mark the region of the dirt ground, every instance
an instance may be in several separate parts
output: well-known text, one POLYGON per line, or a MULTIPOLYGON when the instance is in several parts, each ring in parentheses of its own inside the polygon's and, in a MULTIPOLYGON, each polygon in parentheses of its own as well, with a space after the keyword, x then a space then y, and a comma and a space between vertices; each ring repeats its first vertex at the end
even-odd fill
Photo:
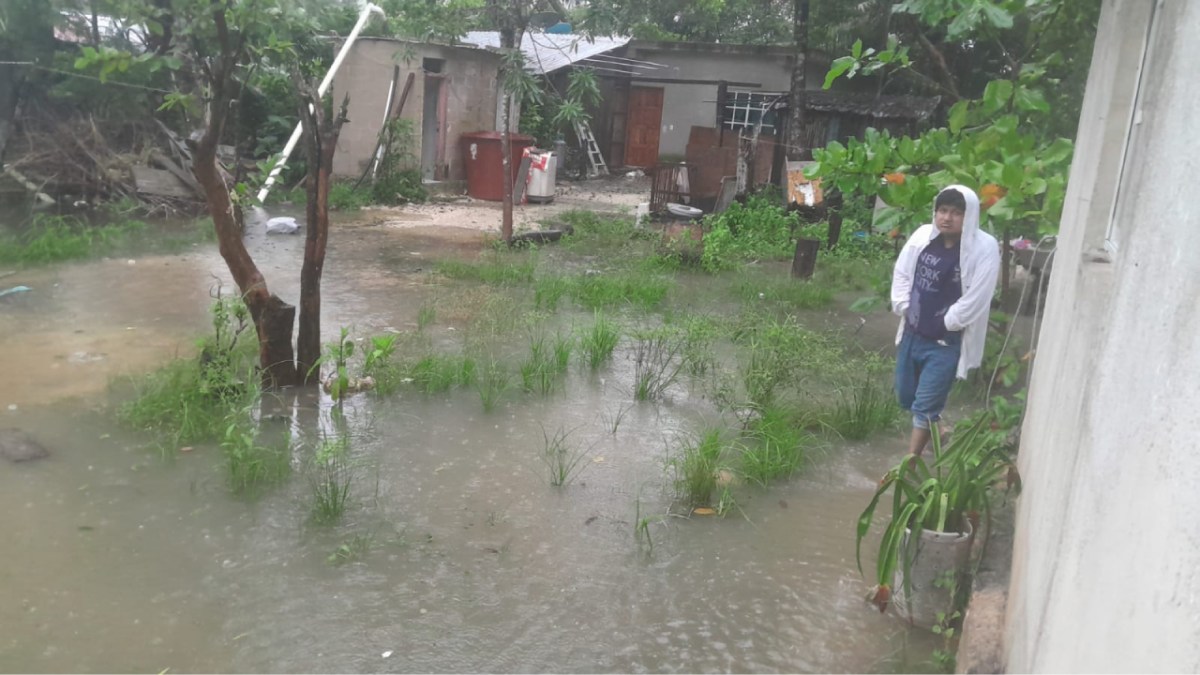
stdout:
MULTIPOLYGON (((514 207, 514 231, 519 231, 539 229, 563 212, 580 209, 613 214, 632 214, 639 202, 650 202, 650 178, 644 176, 630 177, 623 174, 582 181, 559 181, 553 201, 543 204, 533 203, 519 204, 514 207)), ((437 196, 425 204, 390 207, 369 207, 363 210, 362 217, 382 226, 397 228, 406 228, 432 226, 447 226, 499 233, 501 225, 502 213, 501 203, 474 199, 464 195, 437 196)))

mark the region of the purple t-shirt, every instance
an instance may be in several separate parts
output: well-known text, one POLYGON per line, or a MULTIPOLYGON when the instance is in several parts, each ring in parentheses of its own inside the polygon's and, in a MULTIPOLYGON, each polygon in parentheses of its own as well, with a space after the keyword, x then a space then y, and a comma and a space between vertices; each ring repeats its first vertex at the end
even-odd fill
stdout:
POLYGON ((944 323, 944 314, 961 297, 960 244, 948 249, 941 237, 935 237, 919 254, 915 268, 909 305, 906 314, 906 320, 909 328, 922 336, 934 340, 942 339, 947 333, 944 323))

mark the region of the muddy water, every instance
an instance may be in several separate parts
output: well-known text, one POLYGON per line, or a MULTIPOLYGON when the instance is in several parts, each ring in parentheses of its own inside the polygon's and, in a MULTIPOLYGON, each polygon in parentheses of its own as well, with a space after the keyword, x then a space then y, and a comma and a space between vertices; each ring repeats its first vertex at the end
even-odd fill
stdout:
MULTIPOLYGON (((493 413, 483 414, 476 393, 352 400, 347 411, 355 456, 353 500, 343 523, 328 529, 308 524, 310 489, 300 470, 318 429, 332 426, 327 404, 303 393, 277 404, 298 433, 296 476, 253 500, 228 495, 217 450, 202 447, 164 460, 113 424, 107 384, 113 374, 143 370, 189 348, 205 325, 209 285, 227 275, 214 251, 201 248, 185 255, 86 262, 20 274, 35 291, 0 307, 0 357, 7 387, 0 423, 33 432, 55 454, 31 465, 0 464, 0 626, 0 669, 11 671, 539 671, 709 672, 714 671, 885 671, 896 667, 899 652, 928 653, 930 637, 907 632, 863 603, 866 586, 854 566, 853 524, 877 477, 904 447, 898 435, 818 453, 802 477, 765 489, 738 487, 740 514, 724 519, 670 517, 669 473, 663 466, 668 447, 723 421, 695 387, 679 384, 663 404, 631 404, 632 367, 625 350, 599 375, 573 370, 560 391, 546 399, 511 396, 493 413), (552 488, 539 458, 544 436, 568 429, 570 445, 587 453, 575 482, 552 488), (336 549, 367 541, 362 558, 331 564, 336 549), (638 515, 648 519, 652 547, 634 537, 638 515)), ((331 244, 324 307, 326 332, 351 323, 367 332, 410 327, 430 290, 424 276, 430 256, 477 250, 479 233, 450 229, 392 229, 367 219, 340 224, 331 244)), ((251 239, 272 288, 294 299, 299 238, 251 239)))

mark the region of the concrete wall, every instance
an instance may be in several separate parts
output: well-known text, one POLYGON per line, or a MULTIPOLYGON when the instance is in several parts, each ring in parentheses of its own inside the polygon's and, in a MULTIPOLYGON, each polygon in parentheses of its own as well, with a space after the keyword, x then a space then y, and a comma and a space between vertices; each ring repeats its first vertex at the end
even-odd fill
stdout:
POLYGON ((423 127, 426 108, 425 94, 426 84, 422 64, 424 58, 443 59, 446 91, 445 143, 440 174, 450 180, 463 180, 463 160, 457 137, 464 132, 494 129, 497 97, 498 56, 483 50, 425 44, 382 38, 362 38, 355 43, 334 80, 333 87, 334 100, 339 103, 346 92, 350 94, 349 122, 343 127, 334 159, 334 175, 347 177, 360 175, 377 142, 394 64, 400 66, 400 77, 396 88, 401 91, 409 72, 417 73, 401 116, 412 121, 414 130, 412 149, 415 165, 423 155, 423 127))
MULTIPOLYGON (((627 52, 629 58, 644 60, 667 66, 647 73, 647 77, 676 79, 717 80, 760 83, 761 87, 749 91, 780 92, 790 91, 792 57, 786 54, 787 49, 771 48, 730 47, 719 45, 705 45, 697 47, 682 43, 678 46, 632 43, 627 52)), ((632 86, 663 87, 664 91, 663 118, 659 149, 660 155, 684 155, 691 126, 715 127, 717 85, 643 83, 633 81, 632 86)), ((827 63, 816 63, 817 59, 810 59, 806 72, 807 88, 820 89, 827 69, 827 63)))
POLYGON ((1200 175, 1200 81, 1192 37, 1200 34, 1200 1, 1162 0, 1143 68, 1141 60, 1155 2, 1148 0, 1105 0, 1086 94, 1043 328, 1040 335, 1019 462, 1025 485, 1018 512, 1005 641, 1010 672, 1200 672, 1200 407, 1200 259, 1196 243, 1200 225, 1200 206, 1195 185, 1200 175), (1106 250, 1105 235, 1113 221, 1118 229, 1115 250, 1106 250), (1140 69, 1141 102, 1132 108, 1140 69))

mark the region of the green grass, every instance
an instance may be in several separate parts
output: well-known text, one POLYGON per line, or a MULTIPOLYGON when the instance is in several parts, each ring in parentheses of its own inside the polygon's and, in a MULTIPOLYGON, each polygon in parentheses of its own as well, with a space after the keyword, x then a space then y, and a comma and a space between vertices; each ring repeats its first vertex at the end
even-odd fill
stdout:
POLYGON ((107 225, 88 225, 75 217, 38 214, 23 232, 0 236, 0 263, 32 265, 49 263, 101 255, 110 252, 120 244, 128 243, 133 237, 147 228, 145 223, 133 220, 107 225))
POLYGON ((734 294, 745 303, 778 303, 793 309, 818 309, 830 306, 834 300, 835 288, 831 285, 812 280, 805 281, 786 277, 769 277, 757 274, 753 275, 742 274, 733 286, 734 294))
POLYGON ((639 401, 652 400, 660 397, 676 380, 683 365, 682 357, 686 343, 683 332, 671 326, 633 332, 634 384, 634 398, 639 401))
POLYGON ((489 360, 481 370, 476 382, 476 387, 480 397, 484 412, 492 412, 504 394, 511 386, 512 373, 501 363, 495 360, 489 360))
POLYGON ((568 293, 571 287, 570 280, 562 276, 554 275, 540 277, 536 280, 534 290, 534 300, 535 308, 540 310, 555 311, 562 297, 568 293))
MULTIPOLYGON (((334 182, 330 187, 328 197, 328 205, 331 209, 341 211, 351 211, 358 210, 372 203, 373 197, 369 186, 365 187, 355 188, 353 184, 345 182, 334 182)), ((307 196, 303 196, 297 203, 304 203, 307 196)))
POLYGON ((850 440, 862 440, 875 433, 895 426, 900 416, 900 409, 893 395, 891 387, 879 378, 868 372, 840 390, 836 404, 829 417, 828 426, 844 438, 850 440))
POLYGON ((762 411, 760 416, 751 423, 747 431, 747 441, 740 458, 741 474, 751 481, 764 486, 772 480, 789 478, 802 467, 804 456, 804 434, 797 426, 789 415, 779 408, 771 407, 762 411))
POLYGON ((352 481, 352 472, 348 461, 349 447, 348 439, 344 436, 331 439, 325 439, 315 453, 309 476, 310 488, 313 496, 312 521, 319 524, 330 524, 340 519, 344 513, 349 498, 352 481))
POLYGON ((559 376, 565 369, 565 364, 560 365, 560 350, 557 343, 551 344, 543 333, 536 333, 530 337, 529 355, 521 365, 519 370, 523 389, 527 392, 536 392, 546 396, 553 391, 559 376))
POLYGON ((570 284, 570 295, 579 305, 592 310, 604 308, 631 306, 645 310, 652 309, 660 304, 666 296, 672 285, 672 280, 663 276, 635 270, 602 274, 586 274, 575 277, 570 284))
POLYGON ((227 468, 227 476, 231 487, 235 492, 243 493, 260 486, 277 483, 290 473, 289 443, 285 440, 277 443, 264 443, 260 441, 260 428, 250 421, 250 409, 231 411, 226 418, 226 428, 220 444, 227 468))
POLYGON ((422 331, 431 325, 436 321, 437 313, 436 306, 430 303, 425 303, 418 309, 417 326, 418 331, 422 331))
POLYGON ((753 408, 764 409, 775 403, 785 391, 801 392, 812 376, 823 378, 844 373, 848 362, 842 349, 832 339, 805 328, 791 315, 780 317, 770 313, 752 312, 742 316, 734 332, 734 340, 743 347, 740 372, 747 403, 753 408))
POLYGON ((692 375, 702 375, 716 368, 717 364, 714 348, 716 341, 724 334, 719 317, 712 315, 687 313, 670 319, 671 323, 678 326, 683 332, 683 346, 682 355, 684 370, 692 375))
POLYGON ((451 260, 438 261, 436 268, 437 272, 452 279, 475 281, 491 285, 507 285, 533 282, 536 261, 527 257, 508 259, 508 256, 501 254, 473 263, 451 260))
POLYGON ((633 241, 645 236, 645 232, 635 228, 631 217, 609 215, 580 210, 563 212, 557 218, 574 229, 574 234, 561 240, 563 247, 572 250, 593 253, 600 249, 624 248, 633 241))
POLYGON ((580 349, 589 368, 594 370, 610 359, 619 341, 619 332, 615 323, 605 317, 601 311, 595 310, 593 317, 593 322, 590 328, 581 335, 579 342, 580 349))
POLYGON ((542 429, 544 439, 540 457, 548 472, 550 485, 557 487, 561 487, 570 483, 587 465, 584 461, 589 454, 585 451, 571 446, 568 442, 570 432, 560 427, 552 436, 542 429))
POLYGON ((718 487, 718 473, 723 467, 723 457, 727 448, 720 429, 713 429, 706 432, 696 441, 684 444, 676 455, 669 460, 669 466, 673 469, 676 497, 689 508, 706 507, 711 505, 713 496, 718 487))
POLYGON ((440 354, 435 353, 424 356, 411 365, 407 371, 407 375, 413 385, 427 394, 443 393, 455 386, 472 386, 476 381, 476 362, 472 357, 440 354))

